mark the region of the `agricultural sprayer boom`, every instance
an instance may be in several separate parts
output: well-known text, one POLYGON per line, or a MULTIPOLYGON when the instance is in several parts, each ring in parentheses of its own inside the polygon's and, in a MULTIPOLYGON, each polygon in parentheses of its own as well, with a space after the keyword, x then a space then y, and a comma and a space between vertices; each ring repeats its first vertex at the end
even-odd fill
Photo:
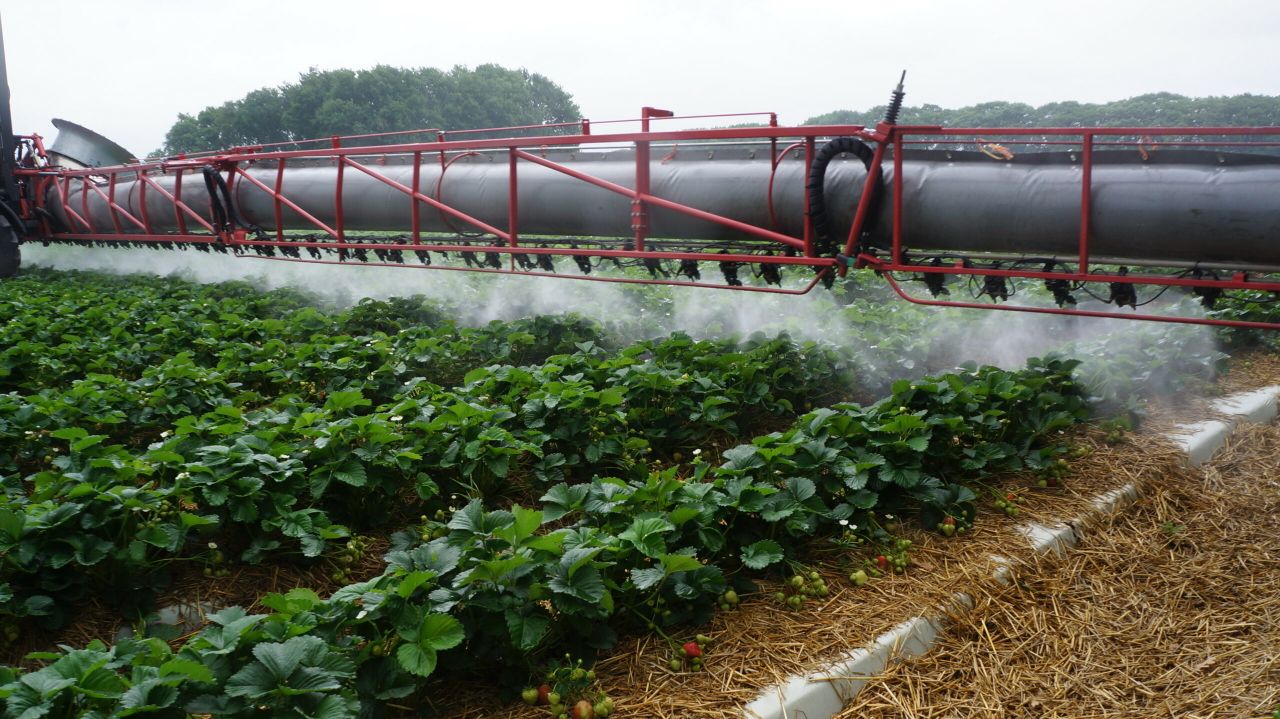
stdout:
POLYGON ((674 113, 645 106, 638 119, 454 131, 425 130, 306 140, 139 161, 107 139, 73 123, 57 120, 58 138, 47 148, 40 136, 11 134, 5 86, 3 146, 0 273, 17 270, 19 241, 229 253, 237 258, 312 263, 380 265, 801 294, 859 267, 878 271, 904 299, 927 304, 1271 328, 1276 324, 1138 312, 1149 296, 1174 286, 1191 290, 1208 306, 1225 299, 1280 297, 1280 127, 1065 128, 947 128, 896 123, 904 92, 898 84, 884 120, 875 126, 778 126, 776 113, 691 116, 702 123, 755 118, 759 126, 667 131, 674 113), (1042 281, 1058 306, 1008 303, 1012 280, 1042 281), (1075 295, 1082 292, 1117 306, 1113 311, 1079 309, 1075 295), (903 279, 921 280, 932 299, 905 292, 903 279), (966 290, 973 301, 950 300, 966 290))

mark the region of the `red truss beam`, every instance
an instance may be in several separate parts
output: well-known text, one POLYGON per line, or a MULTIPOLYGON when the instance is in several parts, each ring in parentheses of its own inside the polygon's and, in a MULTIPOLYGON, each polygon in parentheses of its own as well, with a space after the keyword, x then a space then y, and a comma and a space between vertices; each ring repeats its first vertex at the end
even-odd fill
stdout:
MULTIPOLYGON (((832 273, 843 273, 850 267, 871 267, 883 273, 893 290, 906 300, 929 305, 1276 329, 1280 324, 919 299, 906 294, 894 273, 977 275, 1086 283, 1123 283, 1161 287, 1280 292, 1280 281, 1235 273, 1228 279, 1137 273, 1091 272, 1093 166, 1097 147, 1131 147, 1143 156, 1162 147, 1280 147, 1280 127, 1058 128, 952 128, 879 124, 874 129, 856 125, 779 127, 774 113, 686 116, 701 119, 754 115, 767 118, 768 126, 689 130, 655 130, 651 124, 676 119, 669 111, 646 107, 637 120, 498 128, 509 132, 562 131, 574 133, 480 139, 470 136, 495 130, 409 131, 301 141, 289 147, 255 146, 108 168, 64 169, 20 168, 19 175, 37 189, 26 211, 44 230, 45 240, 213 244, 239 251, 290 248, 307 250, 496 253, 509 257, 510 269, 430 265, 423 268, 585 279, 595 281, 725 288, 722 284, 674 280, 582 276, 515 269, 514 254, 646 260, 718 262, 808 266, 817 272, 802 288, 731 287, 738 290, 802 295, 832 273), (975 144, 998 160, 1010 151, 984 138, 993 138, 1010 145, 1046 145, 1078 149, 1082 158, 1077 255, 1054 260, 1060 266, 1075 265, 1073 272, 916 264, 907 257, 929 248, 911 248, 905 197, 903 148, 928 144, 975 144), (770 144, 774 173, 782 157, 803 150, 806 179, 820 140, 840 136, 857 138, 873 146, 870 173, 852 214, 852 226, 839 257, 817 257, 806 191, 802 237, 779 233, 773 205, 774 178, 771 174, 766 198, 770 226, 756 226, 652 194, 648 180, 651 143, 758 141, 770 144), (563 246, 572 243, 593 244, 593 238, 525 239, 520 231, 519 184, 521 163, 531 163, 631 199, 632 250, 563 246), (484 221, 422 190, 420 171, 425 156, 445 170, 458 158, 484 151, 505 153, 509 180, 505 228, 484 221), (409 241, 361 241, 346 234, 343 185, 347 170, 360 172, 404 195, 410 208, 409 241), (261 235, 215 227, 212 207, 184 199, 184 175, 210 165, 219 170, 233 191, 241 182, 271 198, 274 225, 261 235), (729 253, 655 250, 647 219, 649 207, 659 207, 728 228, 757 239, 751 250, 729 253), (329 161, 337 168, 332 224, 321 220, 290 197, 284 186, 285 166, 298 160, 329 161), (546 158, 545 150, 587 145, 617 145, 635 147, 637 160, 631 188, 546 158), (860 246, 886 162, 892 162, 888 256, 873 255, 860 246), (422 205, 434 209, 450 226, 454 220, 487 234, 481 245, 423 238, 422 205), (173 205, 178 233, 156 233, 146 211, 145 192, 157 191, 173 205), (329 239, 287 240, 282 220, 286 207, 329 239), (394 179, 376 167, 390 154, 412 156, 413 171, 410 185, 394 179), (116 186, 121 180, 136 180, 142 200, 137 217, 116 201, 116 186), (50 231, 45 194, 50 187, 71 226, 65 233, 50 231), (90 193, 105 205, 112 229, 98 232, 89 209, 90 193), (251 175, 246 168, 261 162, 277 162, 274 187, 251 175), (359 142, 416 135, 435 136, 434 141, 368 146, 359 142), (599 126, 634 121, 640 130, 597 134, 599 126), (172 193, 155 180, 161 174, 176 174, 172 193), (73 207, 73 190, 80 188, 79 208, 73 207)), ((420 267, 419 264, 266 257, 277 261, 420 267)))

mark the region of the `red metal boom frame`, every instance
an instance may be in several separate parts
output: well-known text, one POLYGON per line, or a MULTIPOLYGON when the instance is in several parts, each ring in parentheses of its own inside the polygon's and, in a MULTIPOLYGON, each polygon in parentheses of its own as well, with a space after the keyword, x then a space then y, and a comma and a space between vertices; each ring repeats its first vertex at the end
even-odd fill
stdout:
MULTIPOLYGON (((894 273, 1013 277, 1074 283, 1109 283, 1280 292, 1280 280, 1236 271, 1229 279, 1090 271, 1092 171, 1096 147, 1130 147, 1144 156, 1162 146, 1280 146, 1280 128, 951 128, 881 124, 873 129, 855 125, 779 127, 773 112, 675 117, 668 111, 644 107, 638 120, 570 123, 459 131, 424 130, 314 139, 281 145, 243 147, 107 168, 22 168, 18 176, 33 188, 23 210, 39 227, 42 238, 58 241, 177 243, 215 245, 241 253, 281 247, 339 250, 495 253, 508 256, 507 266, 481 268, 384 262, 358 262, 363 264, 584 279, 592 281, 678 285, 788 294, 806 294, 828 273, 844 274, 849 267, 870 267, 882 272, 895 292, 908 301, 928 305, 1278 329, 1280 324, 1202 318, 922 299, 905 292, 894 273), (1079 241, 1074 270, 1042 271, 972 266, 962 261, 933 266, 908 259, 908 220, 904 211, 904 148, 921 144, 986 142, 982 138, 999 136, 1008 145, 1033 144, 1079 148, 1082 172, 1079 241), (806 194, 802 237, 777 232, 771 175, 766 201, 773 227, 756 226, 654 195, 649 186, 650 146, 656 142, 764 141, 770 144, 774 172, 788 152, 802 152, 807 178, 818 139, 851 135, 874 145, 869 181, 865 183, 842 255, 828 258, 817 254, 806 194), (523 242, 519 226, 519 165, 535 164, 631 199, 631 246, 620 249, 565 247, 569 240, 523 242), (801 287, 731 286, 707 282, 564 274, 518 269, 516 254, 670 261, 687 260, 811 267, 817 273, 801 287), (505 153, 510 170, 506 228, 492 226, 421 189, 419 171, 425 156, 437 158, 443 170, 460 157, 481 152, 505 153), (343 177, 348 170, 363 173, 404 194, 411 207, 409 241, 348 241, 344 219, 343 177), (272 197, 275 224, 259 237, 239 229, 214 227, 211 215, 196 210, 209 204, 204 186, 197 186, 197 200, 188 198, 185 177, 212 164, 232 186, 243 181, 272 197), (768 254, 663 251, 648 247, 648 208, 659 207, 727 227, 768 243, 752 247, 768 254), (283 190, 284 170, 291 161, 320 159, 337 163, 333 227, 308 213, 283 190), (559 146, 630 145, 637 151, 633 187, 626 187, 546 158, 545 151, 559 146), (887 256, 869 252, 859 245, 886 162, 892 162, 891 201, 892 243, 887 256), (482 243, 424 239, 420 212, 423 204, 439 212, 451 228, 455 221, 495 238, 482 243), (670 119, 706 119, 768 115, 767 126, 695 130, 654 131, 651 122, 670 119), (174 204, 177 233, 157 233, 146 210, 145 192, 159 192, 174 204), (281 219, 287 207, 331 239, 322 241, 286 239, 281 219), (392 154, 412 156, 414 170, 411 186, 398 182, 377 168, 392 154), (95 229, 89 221, 89 193, 106 202, 112 222, 109 232, 95 229), (55 231, 42 209, 50 192, 65 209, 71 231, 55 231), (140 195, 138 217, 115 201, 120 181, 136 181, 140 195), (274 188, 249 174, 246 167, 265 160, 278 163, 274 188), (349 142, 425 133, 435 140, 371 146, 349 142), (599 125, 638 121, 639 131, 596 134, 599 125), (563 131, 577 132, 516 137, 462 137, 475 134, 563 131), (1223 137, 1223 142, 1152 139, 1172 136, 1223 137), (153 180, 156 174, 175 175, 172 193, 153 180), (81 187, 79 209, 68 201, 81 187), (1236 140, 1261 136, 1270 141, 1236 140)), ((279 261, 344 264, 341 260, 262 257, 279 261)), ((39 136, 31 137, 37 148, 44 153, 39 136)))
POLYGON ((1280 280, 1252 278, 1245 272, 1235 272, 1229 280, 1138 273, 1090 272, 1090 240, 1092 236, 1092 170, 1096 146, 1131 147, 1145 159, 1157 147, 1278 147, 1278 140, 1204 142, 1175 139, 1157 142, 1154 137, 1259 137, 1280 138, 1280 127, 1044 128, 944 128, 940 126, 902 126, 882 124, 864 135, 878 144, 871 169, 873 181, 879 179, 887 146, 899 150, 914 144, 987 143, 983 138, 996 136, 1038 138, 1023 140, 1001 140, 1002 144, 1061 145, 1080 148, 1082 173, 1078 253, 1075 271, 1044 271, 971 267, 959 259, 949 266, 908 262, 904 208, 904 152, 893 152, 892 203, 892 242, 888 258, 867 252, 857 252, 858 240, 867 221, 866 208, 873 183, 868 181, 843 251, 846 259, 839 271, 843 275, 849 266, 874 268, 885 276, 895 293, 907 301, 923 305, 1093 317, 1268 329, 1280 329, 1280 323, 1102 311, 916 298, 905 291, 893 273, 929 274, 992 277, 1015 277, 1038 280, 1056 280, 1071 283, 1119 283, 1218 290, 1244 290, 1280 293, 1280 280), (1120 138, 1137 136, 1138 141, 1096 141, 1098 137, 1120 138), (1071 138, 1067 140, 1048 140, 1052 137, 1071 138), (929 140, 911 140, 927 136, 929 140))

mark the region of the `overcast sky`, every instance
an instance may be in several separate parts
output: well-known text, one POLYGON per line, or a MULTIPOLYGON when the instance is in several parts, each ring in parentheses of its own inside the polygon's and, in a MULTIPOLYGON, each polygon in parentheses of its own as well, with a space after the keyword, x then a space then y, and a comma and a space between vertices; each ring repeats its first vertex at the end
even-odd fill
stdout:
POLYGON ((16 131, 54 135, 48 120, 57 116, 87 125, 141 155, 155 149, 178 114, 241 97, 253 89, 291 82, 313 65, 319 69, 475 65, 490 62, 544 74, 570 92, 590 119, 634 117, 643 104, 665 107, 683 114, 772 110, 788 125, 839 108, 862 109, 885 102, 901 68, 908 70, 907 104, 934 103, 952 108, 993 99, 1038 104, 1057 100, 1106 101, 1159 90, 1191 95, 1280 94, 1280 3, 1272 0, 1184 0, 889 2, 734 0, 597 0, 590 2, 379 0, 215 0, 45 0, 5 3, 2 17, 16 131))

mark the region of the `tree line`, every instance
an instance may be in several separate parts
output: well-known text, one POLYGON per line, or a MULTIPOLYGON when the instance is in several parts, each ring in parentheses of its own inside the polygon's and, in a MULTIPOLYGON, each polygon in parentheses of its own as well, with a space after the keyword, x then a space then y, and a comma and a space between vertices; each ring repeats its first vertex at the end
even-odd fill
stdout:
MULTIPOLYGON (((400 68, 382 65, 366 70, 308 70, 296 82, 254 90, 240 99, 205 108, 195 114, 180 114, 154 155, 168 155, 237 146, 282 143, 311 138, 426 128, 458 129, 573 122, 582 114, 569 93, 545 76, 522 69, 515 70, 489 63, 471 69, 460 65, 446 71, 433 68, 400 68)), ((405 141, 404 136, 381 141, 387 142, 405 141)))
MULTIPOLYGON (((195 114, 180 114, 153 155, 166 155, 247 145, 285 143, 303 139, 424 128, 463 129, 574 122, 582 115, 569 92, 541 74, 487 63, 471 69, 460 65, 448 70, 378 66, 365 70, 308 70, 296 82, 254 90, 242 98, 207 107, 195 114)), ((1036 105, 998 100, 953 109, 931 104, 902 107, 900 124, 938 124, 955 127, 1280 126, 1280 96, 1248 94, 1194 98, 1162 91, 1105 103, 1065 101, 1036 105)), ((837 110, 809 118, 804 124, 851 124, 872 126, 884 117, 886 106, 880 105, 863 111, 837 110)), ((434 135, 365 140, 365 144, 434 139, 434 135)))
MULTIPOLYGON (((1246 94, 1195 98, 1161 91, 1105 103, 1086 103, 1070 101, 1053 102, 1038 106, 1022 103, 999 101, 987 102, 959 108, 946 108, 931 104, 903 107, 898 120, 899 124, 939 124, 954 127, 1113 127, 1136 126, 1280 126, 1280 96, 1246 94)), ((849 124, 873 126, 884 117, 886 106, 880 105, 864 111, 838 110, 809 118, 804 124, 849 124)))

